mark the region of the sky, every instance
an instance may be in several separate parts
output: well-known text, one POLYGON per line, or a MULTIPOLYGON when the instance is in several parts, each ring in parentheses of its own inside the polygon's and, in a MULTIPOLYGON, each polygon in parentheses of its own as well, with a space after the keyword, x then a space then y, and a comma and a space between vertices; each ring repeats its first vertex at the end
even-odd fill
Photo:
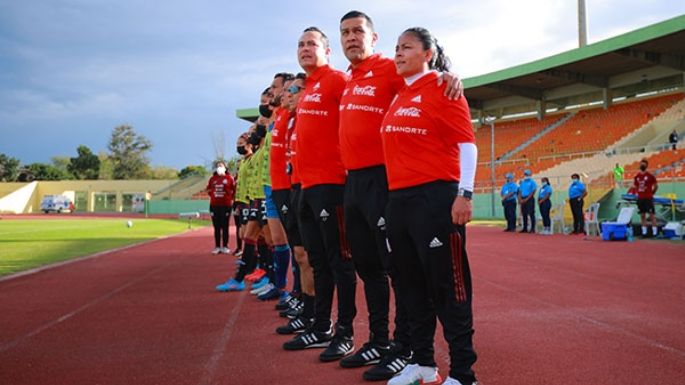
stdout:
MULTIPOLYGON (((295 49, 302 30, 312 25, 320 27, 332 41, 332 66, 344 70, 348 65, 339 44, 339 20, 348 10, 362 10, 372 17, 380 38, 375 50, 392 58, 397 37, 407 28, 420 25, 433 32, 453 63, 452 71, 465 79, 572 50, 578 46, 577 3, 572 0, 471 0, 284 1, 167 0, 163 1, 117 0, 0 0, 0 152, 19 159, 24 164, 49 161, 54 156, 76 156, 76 148, 83 143, 96 153, 105 152, 113 127, 127 123, 152 142, 151 164, 179 169, 189 165, 207 165, 219 154, 235 156, 235 138, 249 126, 235 116, 236 109, 257 107, 260 93, 278 71, 299 72, 295 49)), ((685 2, 669 0, 586 0, 589 44, 684 14, 685 2)))

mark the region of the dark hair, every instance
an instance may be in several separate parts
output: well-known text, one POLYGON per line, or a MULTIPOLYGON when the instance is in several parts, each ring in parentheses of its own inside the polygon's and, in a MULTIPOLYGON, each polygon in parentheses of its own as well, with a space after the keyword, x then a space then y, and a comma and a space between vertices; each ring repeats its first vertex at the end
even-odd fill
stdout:
POLYGON ((543 177, 540 179, 544 182, 545 182, 549 183, 549 179, 547 177, 543 177))
POLYGON ((432 58, 429 63, 429 68, 444 72, 448 71, 451 65, 449 58, 444 53, 444 49, 437 43, 437 39, 426 29, 421 27, 413 27, 404 31, 404 33, 410 33, 416 37, 422 44, 424 50, 432 50, 434 53, 432 58))
POLYGON ((649 164, 648 160, 645 158, 644 158, 640 160, 640 163, 645 163, 646 166, 650 165, 649 164))
POLYGON ((303 32, 303 33, 310 32, 317 32, 321 35, 321 39, 324 44, 324 49, 329 48, 329 40, 325 33, 322 30, 315 26, 313 26, 306 28, 303 32))
POLYGON ((575 173, 571 175, 571 178, 576 178, 580 179, 580 178, 579 174, 575 173))
POLYGON ((372 20, 368 15, 363 12, 355 10, 352 10, 347 13, 341 18, 340 22, 341 24, 344 20, 356 18, 364 18, 367 22, 367 24, 371 30, 372 31, 374 31, 374 25, 372 20))
POLYGON ((269 95, 270 91, 270 87, 267 87, 261 94, 262 96, 267 95, 269 95))
POLYGON ((283 79, 283 83, 294 79, 294 75, 291 73, 283 72, 281 72, 274 75, 274 79, 279 78, 279 77, 283 79))
POLYGON ((300 72, 295 75, 295 79, 306 80, 307 76, 306 73, 300 72))

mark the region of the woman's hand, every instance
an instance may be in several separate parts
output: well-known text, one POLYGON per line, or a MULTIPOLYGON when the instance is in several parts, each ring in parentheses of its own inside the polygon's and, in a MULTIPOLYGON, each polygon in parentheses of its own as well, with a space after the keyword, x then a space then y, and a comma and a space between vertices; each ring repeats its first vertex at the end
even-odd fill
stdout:
POLYGON ((452 206, 451 214, 453 223, 459 225, 464 225, 469 222, 472 218, 472 204, 470 199, 465 198, 461 196, 456 197, 452 206))

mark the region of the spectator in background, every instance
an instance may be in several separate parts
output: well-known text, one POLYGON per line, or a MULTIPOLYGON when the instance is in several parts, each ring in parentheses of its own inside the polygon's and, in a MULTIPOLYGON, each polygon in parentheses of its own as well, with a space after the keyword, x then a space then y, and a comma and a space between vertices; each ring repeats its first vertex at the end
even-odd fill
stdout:
POLYGON ((535 233, 535 205, 534 196, 537 189, 537 185, 532 178, 532 171, 528 169, 524 171, 524 178, 520 181, 519 192, 518 190, 519 202, 521 208, 523 220, 523 225, 520 233, 535 233), (530 227, 528 230, 528 224, 530 218, 530 227))
POLYGON ((669 136, 669 143, 671 144, 672 148, 672 150, 676 150, 677 143, 679 139, 678 134, 675 129, 674 129, 670 135, 669 136))
POLYGON ((214 174, 209 181, 206 190, 210 197, 210 213, 214 229, 214 235, 215 247, 211 254, 229 253, 228 244, 228 226, 230 211, 233 201, 234 185, 234 181, 230 174, 226 174, 226 164, 222 161, 216 162, 216 169, 214 174))
POLYGON ((503 185, 500 193, 504 210, 505 218, 507 222, 507 226, 504 232, 514 232, 516 229, 516 213, 518 186, 514 181, 514 175, 510 173, 505 174, 506 181, 504 185, 503 185))
POLYGON ((549 179, 547 177, 543 177, 541 180, 542 185, 538 194, 538 203, 543 223, 543 228, 542 235, 551 235, 551 221, 550 217, 551 205, 551 197, 553 190, 549 183, 549 179))
POLYGON ((584 234, 584 219, 583 214, 584 197, 588 194, 585 185, 580 180, 579 174, 575 173, 571 175, 572 181, 568 191, 569 201, 573 218, 573 229, 572 234, 584 234))
POLYGON ((654 175, 647 171, 648 163, 647 159, 642 159, 640 162, 640 171, 634 178, 633 189, 637 195, 637 204, 641 217, 641 223, 642 237, 648 237, 646 215, 650 214, 651 218, 652 232, 655 237, 658 231, 653 201, 653 197, 658 188, 658 184, 654 175))
POLYGON ((625 171, 623 167, 618 163, 616 163, 615 167, 613 170, 613 174, 614 180, 616 187, 622 187, 624 176, 625 171))

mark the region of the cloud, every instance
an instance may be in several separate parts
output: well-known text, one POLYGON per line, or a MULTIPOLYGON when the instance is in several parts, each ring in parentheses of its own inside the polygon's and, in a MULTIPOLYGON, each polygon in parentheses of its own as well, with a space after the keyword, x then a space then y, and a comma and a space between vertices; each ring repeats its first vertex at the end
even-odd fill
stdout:
MULTIPOLYGON (((297 73, 296 42, 303 28, 316 24, 329 34, 332 44, 334 66, 343 69, 348 65, 339 44, 339 18, 348 11, 356 8, 372 15, 381 38, 377 50, 392 58, 397 37, 407 27, 424 26, 433 32, 444 45, 454 64, 453 70, 463 77, 479 75, 572 49, 577 45, 576 3, 563 0, 531 0, 512 2, 503 0, 449 1, 382 0, 373 2, 356 0, 274 2, 270 1, 229 2, 214 0, 152 2, 96 0, 34 0, 21 2, 0 1, 0 130, 3 134, 0 152, 10 149, 24 161, 47 161, 51 156, 73 152, 76 144, 71 141, 54 146, 46 139, 63 130, 94 147, 95 153, 104 148, 107 134, 117 124, 129 123, 154 142, 153 163, 182 167, 208 157, 215 131, 222 130, 231 149, 234 136, 245 129, 245 123, 235 118, 235 109, 255 106, 260 92, 271 80, 274 73, 285 70, 297 73), (35 145, 24 146, 26 135, 33 136, 35 145)), ((608 0, 587 2, 591 42, 684 13, 685 4, 663 0, 648 2, 608 0)))

